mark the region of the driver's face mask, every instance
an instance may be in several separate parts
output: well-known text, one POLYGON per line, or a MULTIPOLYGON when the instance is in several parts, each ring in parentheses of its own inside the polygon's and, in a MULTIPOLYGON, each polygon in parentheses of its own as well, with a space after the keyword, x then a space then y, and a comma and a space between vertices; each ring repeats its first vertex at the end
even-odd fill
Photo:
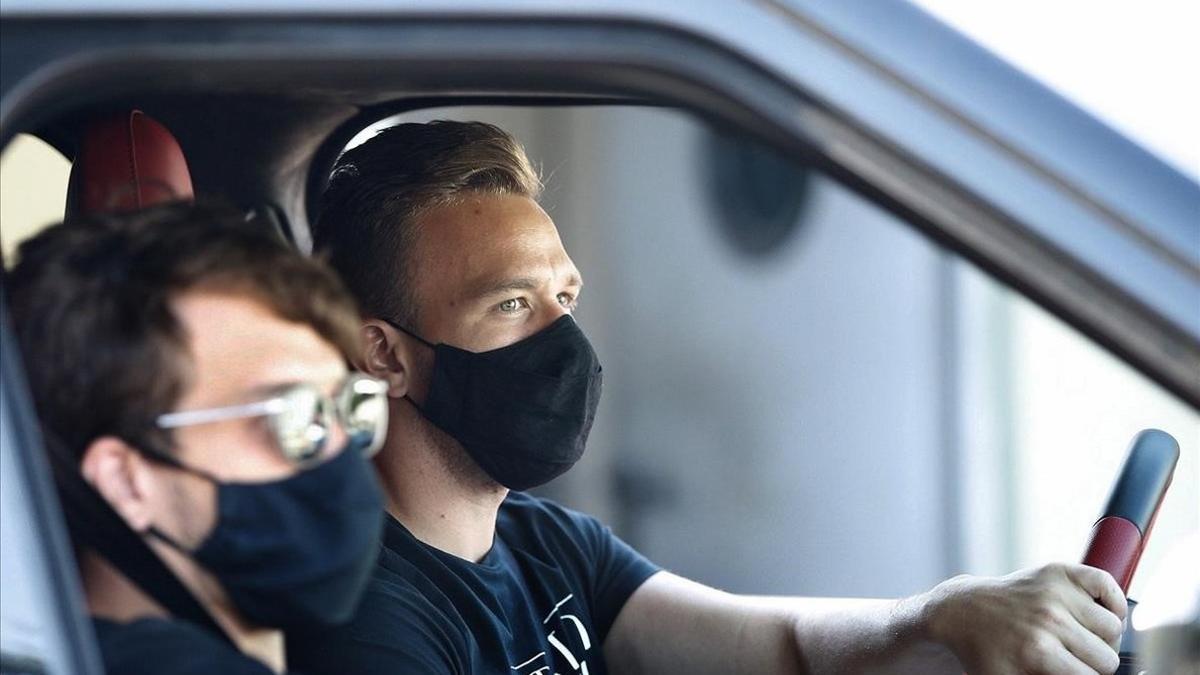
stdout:
POLYGON ((602 370, 591 344, 571 316, 566 314, 541 331, 512 345, 478 354, 445 344, 432 344, 406 328, 389 321, 391 325, 434 350, 435 356, 430 390, 424 403, 416 406, 423 416, 460 443, 471 457, 493 480, 513 490, 525 490, 546 483, 567 471, 581 458, 601 395, 602 370))
POLYGON ((333 458, 288 478, 266 483, 224 483, 207 473, 170 460, 172 466, 214 482, 217 487, 218 518, 213 530, 194 552, 154 527, 148 533, 192 558, 215 576, 240 614, 254 624, 288 630, 302 630, 329 626, 350 620, 366 585, 377 556, 384 509, 380 488, 363 453, 371 439, 351 436, 352 441, 333 458))

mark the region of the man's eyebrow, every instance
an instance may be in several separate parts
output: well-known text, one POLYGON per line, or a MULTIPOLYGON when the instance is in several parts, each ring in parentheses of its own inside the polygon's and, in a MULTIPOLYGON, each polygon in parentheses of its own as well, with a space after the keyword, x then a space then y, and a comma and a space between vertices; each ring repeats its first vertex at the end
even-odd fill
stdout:
MULTIPOLYGON (((470 285, 465 296, 469 299, 478 299, 513 291, 531 291, 540 288, 545 281, 540 278, 529 276, 522 276, 501 279, 491 278, 480 280, 470 285)), ((572 273, 567 280, 567 286, 582 287, 583 283, 581 277, 576 273, 572 273)))
POLYGON ((541 281, 533 277, 514 277, 499 279, 484 279, 475 283, 470 286, 466 295, 471 299, 483 298, 502 293, 520 290, 535 290, 540 287, 541 281))
POLYGON ((243 400, 247 402, 253 402, 271 398, 294 386, 301 385, 316 386, 323 389, 328 386, 341 383, 345 376, 341 376, 335 381, 309 380, 286 378, 272 380, 248 387, 242 391, 243 400))
POLYGON ((302 382, 291 380, 277 380, 255 385, 243 390, 242 394, 242 398, 247 401, 254 401, 269 398, 278 394, 292 386, 300 384, 302 382))
POLYGON ((266 401, 277 397, 285 390, 302 382, 291 380, 281 379, 243 387, 234 392, 228 394, 229 398, 210 405, 191 406, 196 409, 219 408, 246 405, 266 401))

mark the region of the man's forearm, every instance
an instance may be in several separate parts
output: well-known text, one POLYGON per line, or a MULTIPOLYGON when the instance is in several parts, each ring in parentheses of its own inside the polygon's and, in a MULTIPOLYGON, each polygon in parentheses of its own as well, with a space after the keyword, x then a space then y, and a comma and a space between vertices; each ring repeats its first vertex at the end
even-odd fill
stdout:
POLYGON ((962 673, 962 667, 949 650, 933 641, 928 630, 926 595, 899 600, 828 599, 818 598, 762 598, 762 602, 787 604, 792 624, 796 652, 806 673, 813 675, 828 673, 962 673))
POLYGON ((882 673, 1047 673, 1114 672, 1120 663, 1113 646, 1120 638, 1125 607, 1121 589, 1107 572, 1081 565, 1053 564, 996 578, 962 575, 946 581, 926 593, 901 601, 829 601, 796 599, 793 612, 797 650, 804 666, 810 673, 843 672, 882 673))
POLYGON ((662 572, 631 597, 604 645, 611 672, 645 675, 686 672, 691 674, 720 673, 803 675, 854 673, 959 673, 963 672, 948 650, 935 646, 925 634, 923 604, 919 599, 901 601, 745 596, 730 595, 662 572))

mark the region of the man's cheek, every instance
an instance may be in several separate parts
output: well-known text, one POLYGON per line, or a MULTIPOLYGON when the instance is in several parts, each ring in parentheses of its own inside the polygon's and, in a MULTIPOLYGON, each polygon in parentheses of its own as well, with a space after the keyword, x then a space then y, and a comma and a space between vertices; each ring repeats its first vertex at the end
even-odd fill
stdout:
POLYGON ((217 489, 215 485, 186 474, 182 474, 171 478, 161 479, 155 513, 161 515, 155 520, 156 527, 169 533, 175 533, 180 543, 193 550, 199 547, 215 527, 218 510, 217 489))

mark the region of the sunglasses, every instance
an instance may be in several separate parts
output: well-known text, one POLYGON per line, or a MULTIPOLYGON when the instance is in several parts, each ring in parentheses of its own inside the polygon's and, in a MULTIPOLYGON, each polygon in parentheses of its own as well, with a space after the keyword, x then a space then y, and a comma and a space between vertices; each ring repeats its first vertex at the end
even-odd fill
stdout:
POLYGON ((350 442, 360 444, 366 457, 373 456, 382 445, 386 434, 388 418, 386 382, 355 372, 347 377, 333 396, 326 395, 316 386, 304 383, 287 386, 269 399, 240 405, 167 413, 159 416, 156 421, 158 428, 169 429, 251 417, 265 417, 278 449, 284 457, 296 465, 312 464, 322 456, 335 418, 348 435, 350 442))

